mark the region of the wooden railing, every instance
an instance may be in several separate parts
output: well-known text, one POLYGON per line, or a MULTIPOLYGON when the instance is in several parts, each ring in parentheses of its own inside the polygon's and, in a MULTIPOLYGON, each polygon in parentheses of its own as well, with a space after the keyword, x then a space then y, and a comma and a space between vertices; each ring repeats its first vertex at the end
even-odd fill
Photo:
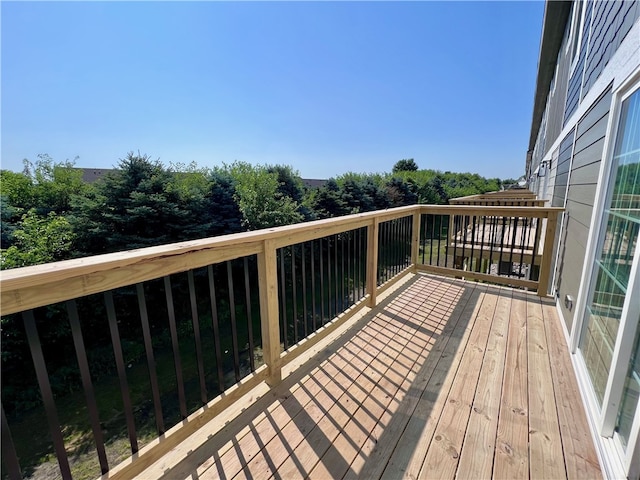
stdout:
POLYGON ((483 194, 479 194, 455 198, 449 200, 449 205, 465 205, 488 206, 521 206, 544 207, 547 202, 546 200, 537 199, 535 194, 527 190, 504 190, 506 191, 491 192, 483 194))
MULTIPOLYGON (((112 478, 126 478, 136 475, 264 380, 270 386, 280 383, 282 367, 317 343, 360 310, 377 305, 377 295, 408 273, 422 271, 532 289, 546 296, 557 215, 562 209, 533 207, 493 207, 416 205, 288 226, 17 269, 1 272, 0 287, 3 322, 13 322, 24 335, 24 348, 33 363, 34 380, 20 379, 37 385, 62 477, 72 477, 73 467, 69 461, 59 404, 65 393, 55 391, 51 381, 62 340, 53 346, 41 341, 51 321, 67 325, 69 344, 79 372, 77 383, 83 393, 100 471, 112 478), (92 374, 91 350, 107 347, 114 353, 110 387, 119 389, 131 456, 114 468, 107 463, 109 441, 104 438, 99 389, 108 388, 92 374), (145 397, 145 408, 139 408, 131 392, 129 368, 146 368, 150 387, 145 397), (490 265, 505 263, 509 254, 539 273, 522 278, 490 265), (153 417, 158 437, 139 447, 140 410, 153 417), (175 379, 170 387, 165 386, 168 359, 175 379), (484 233, 467 235, 470 226, 484 226, 484 233), (137 357, 126 349, 137 338, 137 357), (176 397, 175 408, 166 408, 168 397, 176 397), (495 247, 501 226, 501 249, 495 247), (458 255, 459 244, 465 251, 458 255)), ((4 390, 11 372, 3 371, 2 443, 4 468, 11 478, 21 478, 20 453, 15 450, 10 428, 16 407, 4 390)))

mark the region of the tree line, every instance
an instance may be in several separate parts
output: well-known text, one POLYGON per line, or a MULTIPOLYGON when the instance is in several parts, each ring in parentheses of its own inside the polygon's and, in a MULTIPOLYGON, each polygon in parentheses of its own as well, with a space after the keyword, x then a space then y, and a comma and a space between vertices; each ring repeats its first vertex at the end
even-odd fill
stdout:
POLYGON ((349 173, 329 179, 321 188, 306 188, 298 172, 288 165, 254 165, 239 161, 212 168, 203 168, 194 163, 166 166, 146 155, 130 153, 117 164, 117 168, 93 184, 84 183, 81 172, 72 161, 57 162, 47 155, 39 155, 35 162, 25 160, 23 172, 0 170, 1 244, 1 268, 6 269, 112 252, 278 226, 418 203, 445 204, 451 198, 497 190, 514 180, 487 179, 476 174, 420 170, 413 159, 404 159, 397 162, 390 173, 379 174, 349 173))

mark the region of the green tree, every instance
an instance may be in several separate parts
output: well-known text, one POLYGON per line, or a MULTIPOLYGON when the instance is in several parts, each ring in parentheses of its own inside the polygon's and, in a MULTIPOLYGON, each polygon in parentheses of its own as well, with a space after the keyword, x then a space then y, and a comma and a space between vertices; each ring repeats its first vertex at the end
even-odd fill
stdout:
POLYGON ((325 185, 314 191, 311 201, 311 207, 319 219, 331 218, 344 215, 350 212, 342 198, 341 192, 336 180, 332 178, 327 181, 325 185))
POLYGON ((236 162, 227 168, 235 182, 236 198, 239 208, 243 215, 243 227, 249 230, 253 230, 296 223, 303 220, 302 214, 298 211, 299 205, 295 200, 279 191, 278 173, 274 172, 269 172, 267 167, 261 166, 253 166, 245 162, 236 162))
POLYGON ((13 233, 13 245, 1 252, 0 265, 5 269, 34 265, 62 260, 70 256, 71 248, 74 235, 70 224, 64 216, 58 216, 55 212, 51 212, 45 217, 38 215, 35 209, 31 209, 22 216, 22 220, 13 233))
POLYGON ((402 159, 395 163, 392 169, 392 172, 395 173, 403 171, 418 171, 418 166, 412 157, 409 159, 402 159))
POLYGON ((77 234, 78 254, 82 255, 112 252, 206 237, 212 229, 211 207, 207 200, 209 181, 205 178, 196 177, 201 173, 193 172, 179 175, 166 169, 157 161, 152 161, 149 156, 130 153, 119 164, 117 169, 95 184, 95 190, 84 197, 76 197, 71 222, 77 234))

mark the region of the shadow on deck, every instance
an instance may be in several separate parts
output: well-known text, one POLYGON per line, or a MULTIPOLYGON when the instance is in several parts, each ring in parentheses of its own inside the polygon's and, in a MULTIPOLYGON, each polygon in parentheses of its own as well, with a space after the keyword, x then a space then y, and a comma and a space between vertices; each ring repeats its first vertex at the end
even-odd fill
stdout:
POLYGON ((375 308, 350 323, 340 334, 287 376, 279 386, 263 394, 262 398, 247 398, 243 413, 210 433, 204 443, 182 446, 191 453, 179 462, 168 455, 151 466, 144 476, 199 479, 220 478, 455 478, 597 478, 601 475, 566 346, 553 302, 519 290, 426 275, 412 275, 375 308))

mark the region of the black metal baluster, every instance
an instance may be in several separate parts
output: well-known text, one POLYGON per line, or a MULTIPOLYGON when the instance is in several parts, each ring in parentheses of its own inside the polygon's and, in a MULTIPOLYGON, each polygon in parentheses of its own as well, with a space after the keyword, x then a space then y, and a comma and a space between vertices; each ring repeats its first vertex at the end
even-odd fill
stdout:
MULTIPOLYGON (((482 232, 480 248, 480 253, 481 269, 482 271, 482 266, 484 263, 484 253, 486 250, 486 243, 487 245, 486 236, 486 219, 487 219, 486 215, 482 215, 482 232)), ((490 271, 485 272, 481 272, 484 273, 490 273, 490 271)), ((490 269, 490 265, 488 269, 489 271, 490 269)))
POLYGON ((357 299, 360 300, 364 295, 363 279, 364 275, 362 271, 362 234, 362 227, 356 231, 356 250, 355 254, 357 262, 356 270, 357 280, 357 299))
POLYGON ((226 263, 229 294, 229 304, 231 324, 232 334, 232 344, 234 364, 234 370, 236 383, 240 380, 239 361, 239 352, 237 331, 235 298, 234 289, 232 267, 231 262, 229 259, 226 263))
POLYGON ((17 455, 12 437, 4 409, 0 402, 1 418, 1 446, 2 458, 6 465, 10 480, 18 480, 22 479, 22 475, 17 455))
POLYGON ((419 244, 419 249, 422 248, 422 264, 425 264, 426 248, 426 236, 428 216, 429 215, 421 214, 421 224, 419 236, 420 239, 419 244))
POLYGON ((334 308, 335 315, 331 318, 337 317, 340 313, 339 307, 340 287, 340 282, 338 279, 340 275, 338 271, 338 236, 337 234, 333 236, 333 269, 334 275, 335 294, 333 298, 334 308))
POLYGON ((280 252, 280 295, 282 314, 282 334, 285 351, 288 349, 288 327, 287 320, 286 297, 285 268, 284 256, 285 254, 285 249, 281 247, 280 252))
POLYGON ((528 219, 529 218, 525 217, 523 219, 523 232, 521 236, 520 248, 521 252, 520 256, 519 271, 518 275, 521 279, 522 275, 522 269, 524 261, 525 238, 527 229, 528 219))
POLYGON ((220 332, 216 296, 215 284, 213 272, 213 266, 209 265, 207 269, 208 275, 210 299, 212 318, 212 325, 214 336, 214 344, 216 359, 216 365, 218 381, 219 391, 221 394, 225 389, 222 354, 220 340, 220 332))
POLYGON ((306 263, 305 242, 301 243, 301 251, 302 273, 302 284, 303 316, 304 337, 306 338, 308 335, 308 322, 307 299, 307 292, 306 269, 306 263))
POLYGON ((405 239, 404 243, 405 247, 404 268, 410 267, 411 263, 411 246, 413 235, 413 230, 412 217, 405 217, 405 239))
MULTIPOLYGON (((453 269, 457 268, 456 262, 457 256, 458 234, 459 231, 461 236, 462 234, 461 230, 458 230, 459 223, 458 215, 454 215, 454 230, 452 238, 453 238, 453 269)), ((461 221, 461 216, 460 219, 461 221)))
POLYGON ((514 251, 516 244, 516 238, 518 221, 518 217, 514 217, 512 218, 513 222, 513 228, 511 237, 511 241, 509 257, 510 269, 510 276, 513 272, 513 257, 514 251))
POLYGON ((352 305, 357 301, 357 296, 355 290, 356 282, 355 284, 356 274, 356 260, 355 256, 356 248, 356 231, 352 229, 349 233, 348 256, 347 254, 349 269, 349 281, 348 285, 349 289, 349 304, 352 305))
POLYGON ((496 240, 496 234, 497 222, 495 216, 491 216, 489 219, 490 230, 489 235, 489 273, 491 273, 491 267, 493 263, 493 251, 496 240))
POLYGON ((299 322, 297 308, 298 301, 297 294, 296 262, 296 256, 295 245, 290 245, 291 258, 292 292, 292 303, 293 314, 292 318, 294 330, 294 344, 298 342, 299 338, 298 331, 298 324, 299 322))
POLYGON ((312 240, 310 243, 311 247, 311 278, 312 300, 312 323, 313 331, 315 332, 317 328, 316 321, 317 308, 316 307, 316 293, 315 270, 315 263, 316 259, 315 254, 315 247, 316 240, 312 240))
POLYGON ((393 231, 394 235, 393 244, 394 246, 393 253, 394 258, 393 263, 393 276, 397 275, 400 271, 401 257, 401 249, 402 227, 402 223, 401 219, 397 219, 393 221, 393 231))
POLYGON ((53 394, 51 388, 39 337, 36 328, 34 315, 32 309, 22 313, 23 320, 39 386, 48 420, 50 431, 62 477, 65 479, 71 479, 71 473, 61 431, 53 394))
MULTIPOLYGON (((437 248, 437 254, 436 258, 437 262, 436 266, 440 266, 440 252, 441 248, 442 230, 442 222, 443 216, 441 215, 434 215, 434 224, 437 217, 438 221, 437 248)), ((433 239, 432 241, 432 246, 433 244, 433 239)))
POLYGON ((341 263, 341 295, 340 310, 342 313, 345 309, 345 284, 346 280, 345 275, 345 233, 341 233, 339 239, 340 237, 341 263))
POLYGON ((500 245, 499 266, 499 274, 500 272, 500 266, 501 266, 504 253, 504 242, 506 231, 506 218, 504 215, 502 218, 502 225, 501 234, 500 245))
POLYGON ((327 306, 328 312, 327 310, 329 320, 333 318, 332 311, 332 292, 331 257, 331 238, 327 236, 327 306))
POLYGON ((255 370, 254 345, 253 332, 253 323, 251 303, 250 282, 248 263, 248 257, 244 257, 244 270, 245 292, 246 311, 248 335, 249 357, 251 371, 254 372, 255 370))
POLYGON ((132 454, 138 453, 138 446, 132 406, 130 397, 120 338, 112 292, 107 290, 104 294, 110 332, 116 364, 119 380, 120 388, 130 444, 132 454))
POLYGON ((325 316, 324 283, 324 256, 323 249, 324 251, 323 243, 323 239, 319 239, 319 254, 320 262, 319 266, 320 276, 320 299, 321 319, 320 326, 324 325, 325 316))
POLYGON ((174 358, 174 362, 180 407, 180 411, 182 419, 185 419, 188 415, 187 411, 181 363, 181 358, 179 348, 179 343, 177 333, 176 321, 174 307, 171 284, 169 276, 165 276, 164 279, 165 294, 168 314, 171 338, 174 358))
POLYGON ((204 369, 199 320, 195 290, 193 270, 188 270, 188 283, 192 320, 196 350, 196 356, 197 360, 201 395, 201 400, 203 405, 207 403, 207 394, 204 369))
POLYGON ((469 263, 469 270, 471 271, 475 271, 473 265, 473 259, 474 249, 476 241, 476 216, 474 215, 475 216, 470 216, 471 226, 471 247, 469 263))
POLYGON ((431 226, 431 233, 430 248, 429 261, 429 265, 433 265, 433 246, 435 234, 435 215, 431 215, 432 219, 431 226))
POLYGON ((109 470, 104 443, 104 439, 99 417, 87 356, 81 329, 79 317, 75 300, 70 300, 66 302, 67 313, 69 317, 75 351, 81 376, 86 402, 88 412, 102 474, 106 474, 109 470))
POLYGON ((143 284, 139 282, 136 286, 139 309, 143 334, 143 338, 144 342, 149 373, 156 420, 156 424, 159 434, 163 434, 165 430, 163 417, 160 399, 159 388, 155 366, 156 365, 154 357, 147 310, 143 284))

